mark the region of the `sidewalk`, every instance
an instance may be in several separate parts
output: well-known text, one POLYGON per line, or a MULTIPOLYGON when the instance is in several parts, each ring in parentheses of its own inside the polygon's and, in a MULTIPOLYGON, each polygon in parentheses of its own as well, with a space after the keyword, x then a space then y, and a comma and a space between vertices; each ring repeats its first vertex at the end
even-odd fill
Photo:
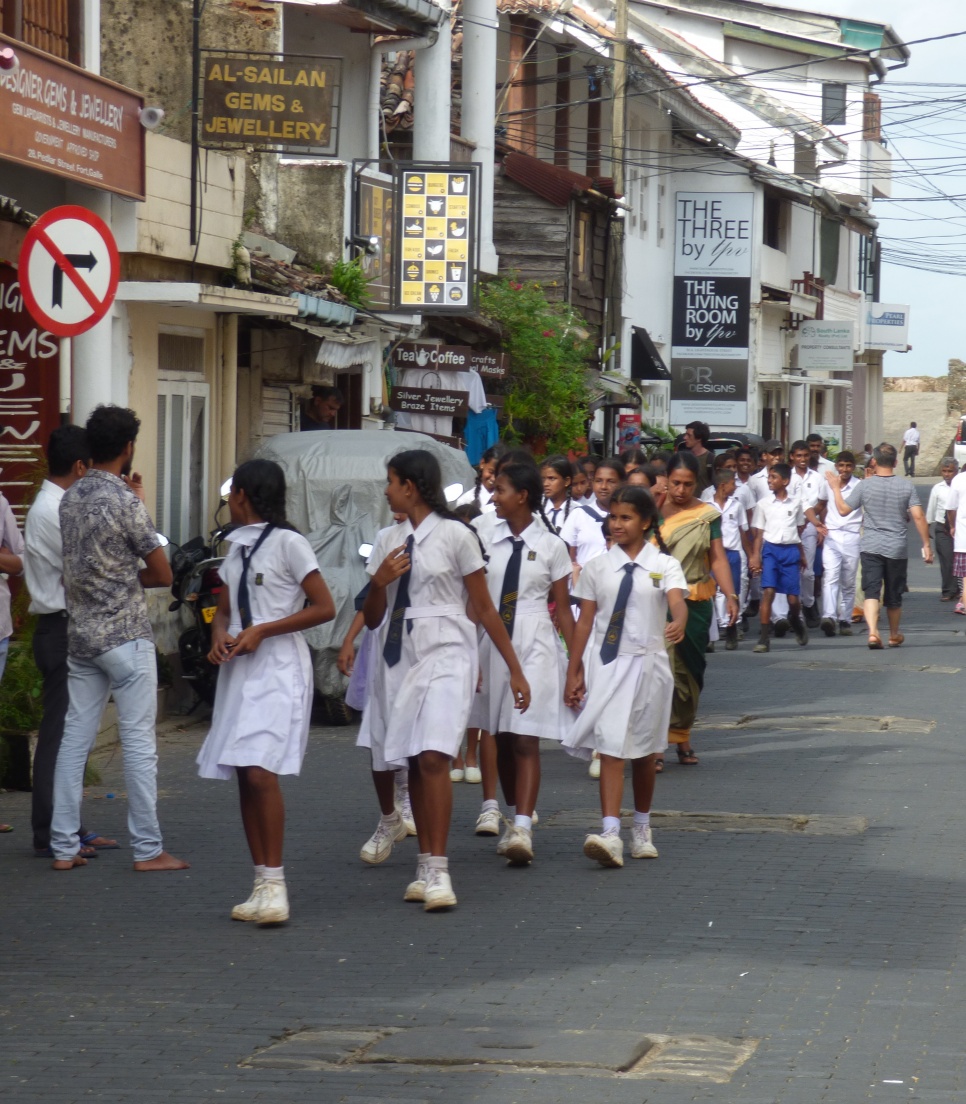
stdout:
MULTIPOLYGON (((286 783, 289 825, 286 855, 294 918, 286 928, 263 930, 228 921, 230 906, 246 896, 251 878, 232 785, 200 781, 192 765, 204 728, 168 731, 161 742, 161 814, 167 848, 193 863, 185 874, 134 876, 128 851, 103 853, 86 868, 58 875, 30 855, 29 795, 0 795, 0 819, 17 825, 0 843, 3 995, 0 999, 0 1093, 9 1104, 174 1101, 345 1102, 528 1102, 787 1104, 965 1100, 962 967, 964 913, 961 688, 966 622, 937 601, 938 569, 925 567, 915 552, 902 649, 868 652, 863 638, 776 641, 768 656, 752 656, 751 644, 710 656, 696 769, 669 763, 658 785, 657 810, 755 814, 758 819, 654 818, 660 860, 604 871, 581 856, 582 835, 597 822, 597 790, 580 764, 553 748, 545 753, 535 864, 509 870, 472 831, 480 787, 456 785, 451 862, 459 909, 430 915, 400 900, 414 863, 415 841, 407 840, 382 867, 366 867, 356 856, 377 818, 366 761, 349 729, 314 729, 304 775, 286 783), (640 1058, 642 1037, 664 1040, 640 1058)), ((97 830, 126 839, 120 752, 101 764, 105 784, 89 794, 84 816, 97 830)))

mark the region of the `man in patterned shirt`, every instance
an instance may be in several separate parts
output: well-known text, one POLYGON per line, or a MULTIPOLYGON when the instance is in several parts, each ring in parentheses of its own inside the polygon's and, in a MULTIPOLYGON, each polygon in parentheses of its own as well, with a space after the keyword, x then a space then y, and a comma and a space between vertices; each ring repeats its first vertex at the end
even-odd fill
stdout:
POLYGON ((98 406, 87 421, 86 431, 92 462, 91 470, 66 491, 59 506, 64 556, 64 582, 68 617, 69 707, 55 773, 51 843, 56 871, 87 864, 79 853, 78 833, 84 769, 108 695, 113 695, 117 710, 128 798, 128 822, 136 871, 182 870, 189 865, 164 851, 157 816, 156 700, 157 680, 156 656, 143 588, 170 586, 172 572, 146 509, 140 475, 130 474, 139 422, 133 411, 115 406, 98 406))

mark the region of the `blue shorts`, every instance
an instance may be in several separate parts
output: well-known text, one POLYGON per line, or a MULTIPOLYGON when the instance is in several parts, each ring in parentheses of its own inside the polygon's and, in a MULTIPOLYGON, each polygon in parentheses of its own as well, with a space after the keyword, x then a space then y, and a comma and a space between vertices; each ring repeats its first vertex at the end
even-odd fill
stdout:
POLYGON ((798 596, 800 592, 800 575, 801 561, 800 544, 781 545, 764 542, 762 554, 761 588, 766 589, 773 589, 778 593, 798 596))
POLYGON ((732 593, 736 596, 740 596, 741 592, 741 557, 739 552, 735 550, 726 550, 726 554, 731 571, 733 582, 733 589, 732 593))

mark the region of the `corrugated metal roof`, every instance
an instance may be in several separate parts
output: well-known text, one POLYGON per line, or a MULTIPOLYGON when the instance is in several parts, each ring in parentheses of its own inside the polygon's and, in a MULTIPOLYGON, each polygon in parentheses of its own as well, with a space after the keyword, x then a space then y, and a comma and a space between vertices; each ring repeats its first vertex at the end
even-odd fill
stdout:
POLYGON ((613 180, 609 178, 594 179, 567 169, 553 165, 522 153, 513 151, 506 154, 503 161, 503 170, 506 176, 557 206, 566 207, 574 196, 592 190, 614 198, 613 180))

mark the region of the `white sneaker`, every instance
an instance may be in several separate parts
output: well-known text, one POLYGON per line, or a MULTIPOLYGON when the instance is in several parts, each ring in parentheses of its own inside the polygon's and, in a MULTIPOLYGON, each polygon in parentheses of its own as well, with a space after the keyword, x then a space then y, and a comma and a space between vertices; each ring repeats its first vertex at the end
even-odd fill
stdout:
POLYGON ((475 829, 475 834, 481 836, 495 836, 500 834, 501 814, 499 809, 484 809, 477 818, 475 829))
POLYGON ((245 902, 238 904, 232 909, 231 916, 232 920, 248 922, 255 920, 259 905, 261 888, 264 884, 263 880, 256 879, 250 896, 245 902))
POLYGON ((408 836, 416 836, 417 832, 412 809, 409 791, 407 790, 397 795, 396 809, 401 817, 406 829, 408 836))
POLYGON ((409 883, 404 894, 404 901, 411 902, 425 902, 425 895, 426 883, 428 872, 425 862, 417 862, 416 875, 415 879, 409 883))
POLYGON ((453 891, 449 873, 435 868, 428 868, 424 894, 424 911, 431 911, 447 909, 457 905, 457 899, 453 891))
POLYGON ((589 776, 593 779, 599 779, 600 775, 600 762, 599 758, 595 756, 591 761, 589 765, 588 772, 589 776))
POLYGON ((465 773, 464 769, 460 768, 453 768, 450 772, 450 778, 452 782, 460 782, 464 781, 465 773))
POLYGON ((496 851, 498 856, 507 857, 507 848, 512 837, 514 825, 508 821, 505 826, 503 834, 498 843, 496 851))
POLYGON ((482 773, 478 766, 467 766, 464 771, 464 779, 465 783, 478 784, 482 783, 482 773))
POLYGON ((528 865, 533 859, 534 855, 532 843, 532 833, 524 827, 514 825, 508 829, 506 840, 505 855, 511 865, 528 865))
POLYGON ((631 854, 633 858, 652 859, 658 858, 658 852, 652 841, 652 831, 650 826, 644 826, 636 823, 632 825, 631 848, 631 854))
POLYGON ((289 904, 286 883, 273 881, 262 884, 258 910, 254 918, 257 925, 268 925, 284 923, 289 920, 289 904))
POLYGON ((612 835, 591 834, 586 837, 583 849, 585 856, 598 862, 605 867, 623 867, 623 841, 619 834, 612 835))
POLYGON ((382 816, 378 822, 376 830, 360 851, 359 856, 362 861, 373 865, 381 863, 389 857, 395 843, 407 838, 408 830, 398 810, 388 817, 382 816))
POLYGON ((534 810, 531 819, 532 826, 536 826, 539 822, 539 816, 535 808, 534 810))

